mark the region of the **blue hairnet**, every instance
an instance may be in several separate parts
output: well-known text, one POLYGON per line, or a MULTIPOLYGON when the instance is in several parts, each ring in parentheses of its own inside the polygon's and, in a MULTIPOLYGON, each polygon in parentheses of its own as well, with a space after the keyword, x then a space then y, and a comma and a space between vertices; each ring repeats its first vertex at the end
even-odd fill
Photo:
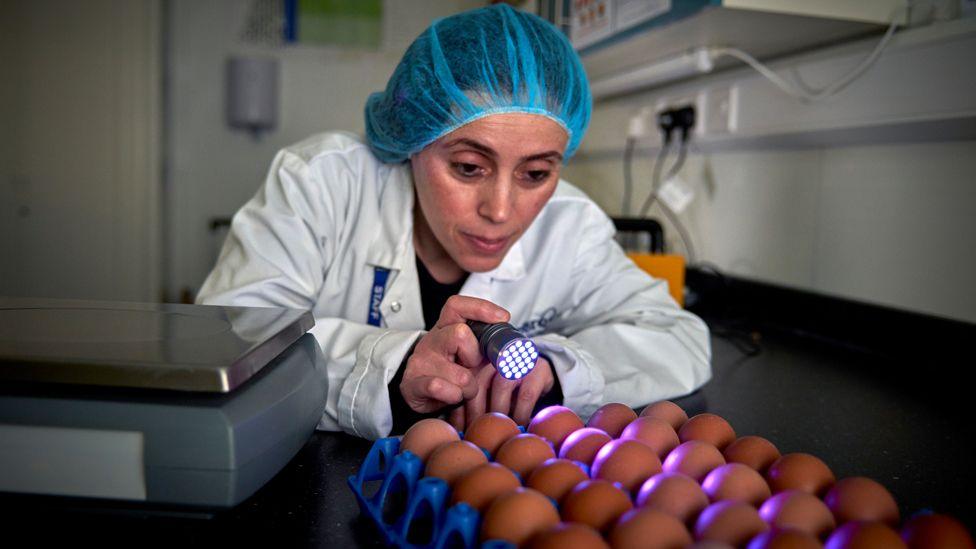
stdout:
POLYGON ((390 163, 402 162, 439 138, 466 124, 491 114, 512 112, 540 114, 556 121, 566 129, 569 137, 564 157, 568 160, 578 148, 590 118, 591 98, 585 73, 579 58, 566 38, 553 25, 534 15, 517 11, 504 3, 437 20, 410 45, 390 79, 385 91, 371 94, 365 106, 366 134, 370 147, 380 160, 390 163))

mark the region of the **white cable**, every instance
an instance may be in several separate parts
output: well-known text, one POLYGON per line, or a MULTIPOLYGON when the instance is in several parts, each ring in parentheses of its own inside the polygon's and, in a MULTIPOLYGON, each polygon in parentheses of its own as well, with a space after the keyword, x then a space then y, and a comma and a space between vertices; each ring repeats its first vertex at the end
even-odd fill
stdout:
POLYGON ((842 77, 821 89, 810 92, 804 90, 782 78, 768 67, 749 54, 737 48, 712 48, 708 51, 715 58, 726 56, 734 57, 744 62, 754 69, 787 94, 804 102, 816 102, 831 97, 845 88, 870 68, 877 60, 890 41, 898 26, 898 21, 901 11, 909 9, 913 4, 907 4, 895 11, 890 24, 885 34, 873 50, 859 65, 842 77))

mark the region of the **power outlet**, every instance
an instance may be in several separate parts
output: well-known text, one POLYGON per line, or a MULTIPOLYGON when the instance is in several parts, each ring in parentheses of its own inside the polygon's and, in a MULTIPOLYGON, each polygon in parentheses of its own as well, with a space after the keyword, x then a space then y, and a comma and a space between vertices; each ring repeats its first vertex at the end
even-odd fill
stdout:
MULTIPOLYGON (((665 110, 691 106, 695 108, 695 115, 696 121, 701 121, 707 116, 708 102, 708 95, 707 90, 700 90, 695 92, 665 97, 661 98, 655 103, 654 112, 659 113, 665 110)), ((696 122, 695 126, 691 134, 692 139, 696 139, 706 135, 703 126, 700 122, 696 122)))

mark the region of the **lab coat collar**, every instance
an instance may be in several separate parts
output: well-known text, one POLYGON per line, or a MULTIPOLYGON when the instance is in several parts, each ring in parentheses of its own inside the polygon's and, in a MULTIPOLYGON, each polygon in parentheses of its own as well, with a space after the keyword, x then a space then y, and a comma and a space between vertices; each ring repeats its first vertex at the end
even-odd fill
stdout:
POLYGON ((367 253, 366 263, 373 266, 394 270, 402 270, 405 257, 412 254, 413 215, 414 195, 409 163, 389 166, 387 183, 383 187, 380 198, 380 222, 377 232, 367 253))
POLYGON ((482 274, 496 280, 516 280, 522 278, 526 273, 521 239, 511 247, 499 266, 493 270, 482 274))

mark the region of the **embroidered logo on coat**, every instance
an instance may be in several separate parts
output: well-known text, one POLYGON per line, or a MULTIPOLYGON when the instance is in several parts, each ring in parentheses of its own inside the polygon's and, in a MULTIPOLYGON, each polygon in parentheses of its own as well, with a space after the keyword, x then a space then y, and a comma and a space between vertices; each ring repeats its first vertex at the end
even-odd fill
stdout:
POLYGON ((544 332, 549 324, 558 316, 558 311, 554 307, 550 307, 543 312, 536 318, 529 320, 518 327, 519 331, 520 331, 527 336, 535 335, 544 332))

